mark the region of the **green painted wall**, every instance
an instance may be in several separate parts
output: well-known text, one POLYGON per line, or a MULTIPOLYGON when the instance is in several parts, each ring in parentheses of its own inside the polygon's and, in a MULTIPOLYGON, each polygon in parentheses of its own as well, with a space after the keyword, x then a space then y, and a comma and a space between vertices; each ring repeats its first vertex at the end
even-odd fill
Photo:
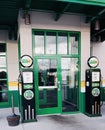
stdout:
POLYGON ((8 91, 8 102, 1 102, 0 104, 0 108, 7 108, 12 106, 11 97, 12 93, 14 96, 14 107, 17 107, 18 105, 19 100, 18 95, 18 91, 8 91))
POLYGON ((85 113, 85 93, 80 93, 80 99, 79 104, 80 106, 79 105, 80 111, 81 113, 85 113))

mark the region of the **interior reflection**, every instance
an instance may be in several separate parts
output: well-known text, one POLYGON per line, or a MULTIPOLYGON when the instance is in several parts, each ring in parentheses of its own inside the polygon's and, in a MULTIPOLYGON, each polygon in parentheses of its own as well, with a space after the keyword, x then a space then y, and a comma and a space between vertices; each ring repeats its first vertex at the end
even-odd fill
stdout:
POLYGON ((78 59, 74 58, 63 58, 61 59, 62 71, 62 111, 64 112, 77 111, 78 109, 78 59))
POLYGON ((39 108, 46 108, 53 107, 57 107, 57 86, 56 82, 57 78, 57 70, 56 66, 57 68, 56 60, 54 59, 39 59, 38 62, 38 76, 39 92, 39 108))
POLYGON ((1 71, 0 72, 0 79, 3 79, 1 80, 0 81, 0 102, 4 102, 8 101, 7 87, 7 80, 6 79, 7 75, 5 71, 3 70, 1 71))

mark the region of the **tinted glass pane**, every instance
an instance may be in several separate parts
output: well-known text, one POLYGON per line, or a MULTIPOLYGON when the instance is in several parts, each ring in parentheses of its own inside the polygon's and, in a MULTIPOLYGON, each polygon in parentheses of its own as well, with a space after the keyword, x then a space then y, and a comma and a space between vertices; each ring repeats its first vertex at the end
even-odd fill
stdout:
POLYGON ((38 81, 39 87, 39 108, 46 108, 53 107, 57 107, 57 93, 58 95, 57 86, 57 82, 56 84, 57 78, 57 63, 55 59, 39 59, 38 62, 38 77, 39 83, 38 81))
POLYGON ((76 58, 62 58, 61 61, 62 77, 62 111, 66 112, 73 111, 77 111, 78 109, 78 90, 79 86, 78 81, 78 59, 76 58))
POLYGON ((6 52, 6 45, 4 44, 0 44, 0 52, 6 52))
POLYGON ((68 53, 73 54, 78 54, 78 46, 79 40, 78 35, 74 35, 76 34, 70 36, 70 52, 68 53))
POLYGON ((56 54, 56 33, 52 32, 47 32, 46 35, 46 54, 56 54))
POLYGON ((67 54, 67 33, 58 33, 58 54, 67 54))
POLYGON ((7 74, 5 69, 0 69, 0 79, 6 79, 7 78, 7 74))
POLYGON ((44 54, 44 33, 42 32, 35 32, 35 53, 38 54, 44 54))
POLYGON ((8 100, 8 93, 6 92, 0 92, 0 102, 7 102, 8 100))
POLYGON ((4 56, 0 56, 0 67, 6 67, 6 57, 4 56))
POLYGON ((7 90, 7 81, 5 80, 1 81, 0 82, 0 91, 5 90, 7 90))
POLYGON ((7 81, 5 80, 1 81, 0 82, 0 102, 4 102, 8 101, 8 97, 7 88, 7 81))

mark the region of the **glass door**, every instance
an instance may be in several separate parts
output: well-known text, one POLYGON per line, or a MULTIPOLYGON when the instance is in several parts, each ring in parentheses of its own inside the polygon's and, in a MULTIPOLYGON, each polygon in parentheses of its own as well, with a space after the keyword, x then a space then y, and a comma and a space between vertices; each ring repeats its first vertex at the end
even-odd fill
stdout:
POLYGON ((57 113, 61 113, 61 80, 59 70, 60 72, 59 66, 59 62, 57 58, 38 58, 37 60, 36 58, 37 68, 37 78, 36 82, 37 90, 37 97, 36 95, 37 99, 37 113, 40 114, 46 114, 57 113))
POLYGON ((61 67, 62 83, 62 112, 69 112, 78 111, 78 106, 79 106, 78 101, 79 99, 77 98, 79 98, 78 94, 79 88, 79 79, 78 75, 79 77, 78 62, 78 58, 61 58, 61 67))

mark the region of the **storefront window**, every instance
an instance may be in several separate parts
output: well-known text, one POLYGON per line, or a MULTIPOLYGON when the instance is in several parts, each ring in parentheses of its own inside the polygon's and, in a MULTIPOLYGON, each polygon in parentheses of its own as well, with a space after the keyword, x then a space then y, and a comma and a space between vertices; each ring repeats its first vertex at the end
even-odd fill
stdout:
POLYGON ((35 32, 35 53, 38 54, 44 54, 44 33, 42 32, 35 32))
POLYGON ((72 54, 78 54, 78 45, 79 41, 78 38, 79 40, 78 35, 72 34, 70 37, 70 46, 69 53, 72 54))
POLYGON ((79 34, 67 32, 59 31, 54 31, 56 32, 50 31, 35 31, 34 34, 34 40, 35 54, 42 55, 42 54, 46 55, 48 54, 49 56, 49 54, 53 55, 57 54, 62 55, 78 55, 79 41, 79 34))
POLYGON ((6 67, 6 57, 2 56, 0 56, 0 67, 6 67))
POLYGON ((0 44, 0 55, 6 55, 6 45, 1 43, 0 44))
POLYGON ((4 44, 0 43, 0 102, 7 102, 8 100, 7 84, 7 74, 6 61, 6 44, 4 44))
POLYGON ((58 33, 58 54, 67 54, 67 33, 58 33))
POLYGON ((47 32, 46 35, 46 54, 56 54, 56 33, 52 32, 47 32))

